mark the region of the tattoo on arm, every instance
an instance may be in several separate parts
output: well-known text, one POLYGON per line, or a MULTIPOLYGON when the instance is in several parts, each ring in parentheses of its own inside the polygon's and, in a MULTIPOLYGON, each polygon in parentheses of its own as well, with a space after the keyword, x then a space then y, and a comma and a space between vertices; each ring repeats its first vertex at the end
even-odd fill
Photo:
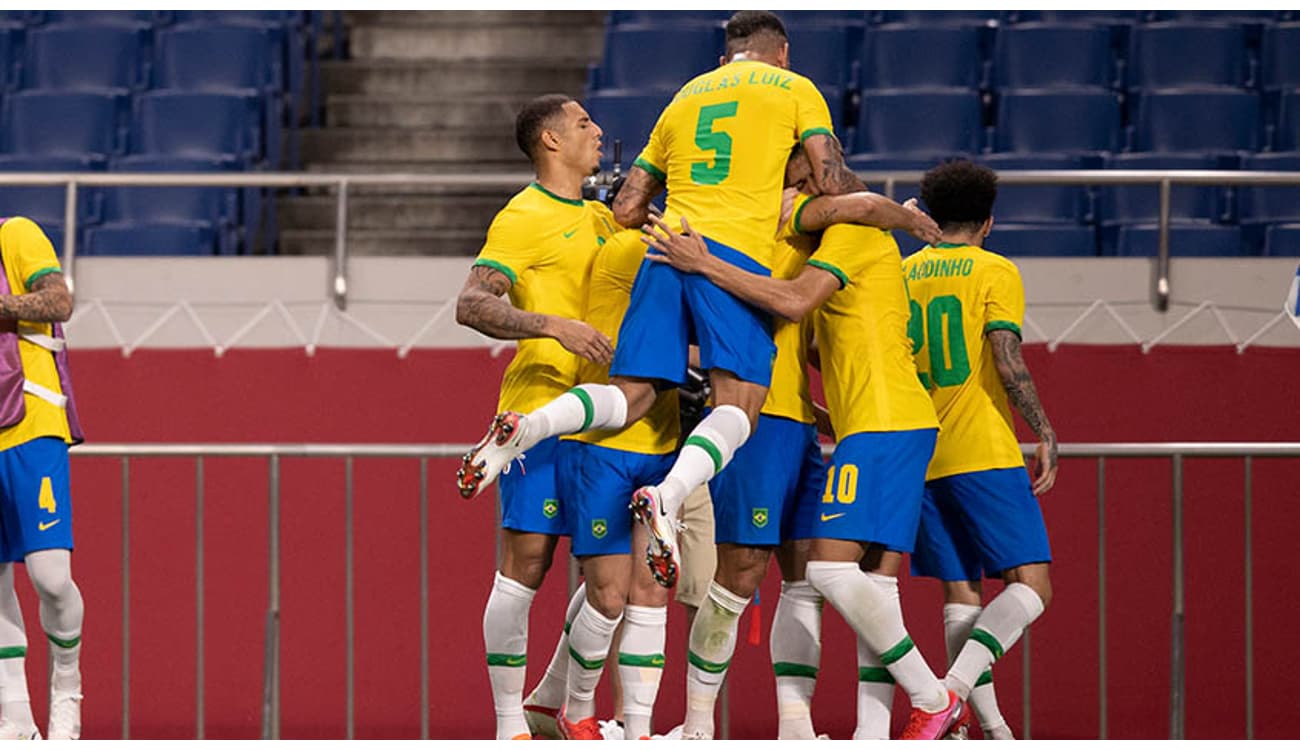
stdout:
POLYGON ((812 160, 814 167, 814 178, 823 194, 836 195, 865 190, 867 186, 845 165, 842 147, 838 139, 831 135, 816 135, 805 141, 805 148, 818 153, 818 158, 812 160))
POLYGON ((541 337, 545 335, 548 320, 545 315, 520 310, 501 297, 511 288, 511 282, 503 273, 487 266, 473 266, 457 301, 456 317, 457 322, 493 338, 514 340, 541 337))
POLYGON ((639 228, 647 221, 651 202, 665 187, 661 182, 640 166, 633 166, 629 171, 626 181, 619 190, 612 204, 612 210, 618 223, 627 228, 639 228))
POLYGON ((1013 331, 996 330, 988 332, 987 337, 993 349, 995 364, 1009 398, 1038 438, 1051 446, 1053 458, 1056 454, 1056 439, 1054 431, 1041 405, 1034 382, 1022 357, 1020 339, 1013 331))
POLYGON ((30 292, 16 295, 0 295, 0 319, 29 321, 34 322, 66 322, 71 316, 73 309, 73 298, 60 271, 42 276, 35 281, 30 292))

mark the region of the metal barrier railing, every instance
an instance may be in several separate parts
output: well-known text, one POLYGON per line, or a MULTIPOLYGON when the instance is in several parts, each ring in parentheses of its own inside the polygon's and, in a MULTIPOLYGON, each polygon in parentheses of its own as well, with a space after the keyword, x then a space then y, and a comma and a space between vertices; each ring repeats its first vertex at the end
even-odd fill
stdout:
MULTIPOLYGON (((420 574, 420 649, 421 739, 429 739, 430 682, 428 540, 428 459, 458 458, 472 447, 467 444, 389 445, 369 444, 88 444, 72 449, 75 457, 115 457, 121 460, 122 514, 122 739, 130 739, 130 459, 146 457, 189 457, 195 459, 196 495, 196 677, 196 739, 204 736, 205 711, 203 522, 205 457, 264 457, 268 463, 268 597, 264 649, 262 739, 279 739, 280 735, 280 460, 285 457, 335 458, 345 460, 346 737, 355 737, 355 697, 353 483, 353 461, 358 458, 406 458, 419 460, 420 574)), ((1245 663, 1246 739, 1254 738, 1253 637, 1252 459, 1258 457, 1300 457, 1300 443, 1079 443, 1059 446, 1062 458, 1097 458, 1099 739, 1108 738, 1105 486, 1107 458, 1170 458, 1171 466, 1173 544, 1169 729, 1170 739, 1184 738, 1186 711, 1184 642, 1183 503, 1184 458, 1244 458, 1245 576, 1245 663)), ((1031 642, 1028 630, 1023 637, 1023 737, 1031 738, 1031 642)), ((1023 452, 1032 454, 1033 445, 1022 445, 1023 452)), ((576 584, 571 572, 570 591, 576 584)), ((721 730, 729 732, 725 718, 721 730)))
MULTIPOLYGON (((0 174, 0 185, 66 186, 64 255, 63 268, 71 285, 75 273, 78 191, 81 186, 187 186, 286 188, 320 187, 333 188, 337 196, 335 230, 334 271, 331 293, 338 308, 345 309, 349 290, 347 232, 349 191, 352 186, 415 186, 449 188, 497 188, 513 191, 533 178, 528 173, 477 174, 333 174, 252 172, 232 173, 12 173, 0 174)), ((1159 245, 1153 277, 1153 304, 1159 312, 1167 311, 1171 294, 1169 236, 1172 185, 1215 185, 1300 186, 1300 172, 1204 170, 1029 170, 999 172, 1000 185, 1151 185, 1159 188, 1159 245)), ((899 183, 919 183, 923 171, 866 171, 858 174, 870 184, 883 184, 885 194, 893 198, 899 183)))

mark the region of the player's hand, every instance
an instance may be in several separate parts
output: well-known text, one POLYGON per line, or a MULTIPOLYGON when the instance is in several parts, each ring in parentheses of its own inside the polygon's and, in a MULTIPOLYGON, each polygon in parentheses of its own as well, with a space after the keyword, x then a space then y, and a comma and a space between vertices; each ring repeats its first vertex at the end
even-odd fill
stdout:
POLYGON ((613 355, 613 345, 609 338, 586 323, 581 321, 555 317, 550 320, 549 335, 557 341, 568 351, 602 365, 609 364, 613 355))
POLYGON ((711 255, 701 236, 692 232, 685 217, 681 218, 682 234, 674 233, 660 218, 652 217, 642 228, 642 241, 659 253, 647 253, 647 258, 653 262, 666 263, 681 271, 689 273, 699 273, 703 271, 711 255))
POLYGON ((1054 437, 1039 443, 1036 449, 1032 470, 1033 476, 1033 483, 1032 490, 1036 496, 1040 496, 1050 490, 1054 485, 1058 467, 1058 453, 1057 444, 1054 437))
POLYGON ((942 240, 942 234, 938 226, 930 216, 921 211, 916 198, 911 198, 901 204, 912 213, 913 223, 907 230, 909 234, 931 245, 936 244, 942 240))

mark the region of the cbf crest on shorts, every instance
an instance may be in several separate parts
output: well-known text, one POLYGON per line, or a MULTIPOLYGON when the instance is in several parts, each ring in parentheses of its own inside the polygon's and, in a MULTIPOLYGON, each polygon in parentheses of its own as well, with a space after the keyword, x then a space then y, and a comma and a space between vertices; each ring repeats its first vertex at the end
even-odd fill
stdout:
POLYGON ((754 508, 752 511, 752 522, 755 527, 759 528, 763 528, 768 524, 769 518, 769 512, 767 508, 754 508))
POLYGON ((607 520, 602 518, 598 518, 592 520, 591 529, 592 536, 597 539, 603 539, 606 535, 608 531, 607 520))
POLYGON ((543 515, 548 519, 554 519, 558 513, 559 509, 559 504, 557 499, 552 498, 548 498, 544 500, 542 508, 543 515))

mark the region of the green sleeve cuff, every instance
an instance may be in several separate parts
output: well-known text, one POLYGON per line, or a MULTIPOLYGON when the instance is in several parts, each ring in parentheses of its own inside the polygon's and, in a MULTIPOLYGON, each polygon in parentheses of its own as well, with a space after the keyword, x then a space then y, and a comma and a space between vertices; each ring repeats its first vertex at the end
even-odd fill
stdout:
POLYGON ((814 135, 825 135, 834 137, 834 133, 830 128, 820 127, 815 127, 804 131, 800 136, 799 139, 801 143, 814 135))
POLYGON ((793 221, 793 228, 795 232, 801 234, 805 232, 801 224, 801 217, 803 212, 812 201, 812 199, 808 199, 802 203, 796 212, 793 221))
POLYGON ((1009 321, 997 320, 987 323, 984 329, 985 334, 995 330, 1007 330, 1015 333, 1018 338, 1023 338, 1020 326, 1016 323, 1009 321))
POLYGON ((657 180, 662 183, 666 184, 667 176, 665 172, 642 158, 638 158, 634 161, 633 166, 641 168, 657 180))
POLYGON ((38 270, 29 276, 25 283, 26 288, 30 290, 35 281, 47 275, 54 273, 61 273, 61 268, 57 267, 49 267, 38 270))
POLYGON ((517 276, 514 271, 507 266, 497 261, 480 258, 475 261, 474 266, 484 266, 495 270, 501 273, 507 277, 513 286, 517 281, 517 276))
POLYGON ((807 264, 814 267, 832 274, 839 280, 841 289, 845 288, 849 283, 849 277, 840 269, 832 264, 820 260, 810 259, 807 264))

